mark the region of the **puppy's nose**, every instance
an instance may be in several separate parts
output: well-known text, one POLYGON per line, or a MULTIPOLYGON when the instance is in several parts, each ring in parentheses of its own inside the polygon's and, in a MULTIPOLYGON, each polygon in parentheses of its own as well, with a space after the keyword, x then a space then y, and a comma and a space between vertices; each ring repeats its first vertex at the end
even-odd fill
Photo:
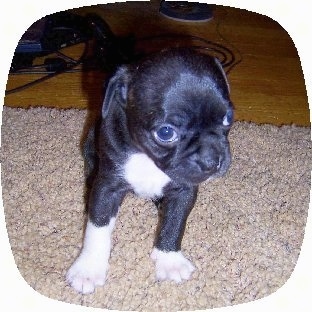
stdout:
POLYGON ((200 160, 198 163, 202 171, 206 173, 213 173, 219 170, 221 165, 221 161, 220 158, 214 159, 210 158, 207 158, 200 160))

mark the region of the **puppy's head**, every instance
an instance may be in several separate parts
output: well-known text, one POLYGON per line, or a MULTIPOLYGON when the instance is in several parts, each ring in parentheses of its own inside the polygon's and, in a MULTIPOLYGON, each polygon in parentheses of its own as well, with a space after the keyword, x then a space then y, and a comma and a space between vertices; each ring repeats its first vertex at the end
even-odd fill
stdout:
POLYGON ((173 180, 184 183, 197 184, 205 180, 220 176, 226 172, 230 164, 230 151, 227 136, 233 121, 233 110, 229 95, 229 87, 223 70, 219 62, 213 57, 197 53, 192 50, 180 49, 174 49, 161 52, 130 67, 122 67, 112 79, 107 91, 103 107, 103 117, 113 113, 116 108, 126 116, 126 128, 131 138, 131 144, 154 160, 155 164, 173 180))

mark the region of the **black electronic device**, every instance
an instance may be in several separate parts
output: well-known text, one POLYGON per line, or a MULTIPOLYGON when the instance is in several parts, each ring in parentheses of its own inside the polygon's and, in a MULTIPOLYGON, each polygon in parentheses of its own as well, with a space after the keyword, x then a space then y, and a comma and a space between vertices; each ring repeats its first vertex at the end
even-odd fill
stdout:
POLYGON ((37 21, 30 26, 20 39, 16 48, 12 62, 10 71, 14 72, 21 69, 30 68, 32 65, 34 58, 47 55, 57 51, 63 48, 83 42, 85 42, 92 38, 92 31, 89 26, 88 21, 82 16, 66 12, 61 12, 46 16, 37 21))
MULTIPOLYGON (((132 35, 125 37, 118 37, 114 35, 109 26, 101 17, 94 13, 90 13, 83 16, 74 14, 69 11, 65 11, 46 16, 34 23, 23 35, 19 41, 15 51, 10 70, 10 74, 46 74, 42 77, 39 77, 28 83, 6 91, 6 95, 25 89, 65 72, 80 70, 80 71, 97 70, 101 70, 110 73, 114 71, 118 65, 130 63, 137 60, 146 55, 153 52, 137 46, 138 42, 142 43, 158 40, 164 42, 157 48, 162 49, 167 48, 169 43, 169 47, 176 46, 184 46, 186 41, 193 41, 201 43, 201 45, 195 45, 190 47, 213 55, 219 59, 228 74, 235 66, 241 62, 240 52, 235 49, 240 58, 237 60, 232 50, 224 46, 199 37, 181 34, 162 34, 140 38, 136 38, 132 35), (85 43, 85 47, 78 59, 74 59, 63 53, 62 48, 77 44, 79 43, 85 43), (34 60, 39 56, 44 56, 42 63, 34 65, 34 60), (91 40, 92 44, 88 44, 91 40)), ((158 46, 154 43, 152 46, 158 46)))
POLYGON ((41 41, 43 37, 45 31, 47 19, 46 18, 42 18, 31 25, 29 28, 23 35, 19 41, 15 51, 15 53, 38 53, 42 51, 42 45, 41 41))
POLYGON ((45 54, 53 52, 65 47, 86 41, 92 36, 89 25, 84 17, 66 12, 61 12, 46 16, 37 21, 30 26, 20 39, 16 48, 15 53, 32 53, 45 54))
MULTIPOLYGON (((84 59, 84 62, 105 70, 113 68, 117 64, 128 62, 133 57, 134 40, 132 37, 124 38, 117 38, 111 31, 109 26, 102 18, 95 14, 91 13, 84 16, 78 15, 65 11, 46 16, 37 21, 30 26, 19 41, 15 51, 11 66, 10 72, 15 72, 24 69, 28 69, 32 67, 33 61, 37 56, 44 56, 58 51, 63 48, 83 42, 87 42, 92 39, 94 40, 93 51, 93 58, 88 60, 84 59)), ((49 66, 50 69, 54 67, 49 66)))

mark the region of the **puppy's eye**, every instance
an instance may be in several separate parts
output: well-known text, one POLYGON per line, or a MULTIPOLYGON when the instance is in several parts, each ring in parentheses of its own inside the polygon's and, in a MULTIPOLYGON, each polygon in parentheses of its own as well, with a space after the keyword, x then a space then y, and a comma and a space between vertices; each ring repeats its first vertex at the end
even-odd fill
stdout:
POLYGON ((228 126, 232 124, 233 122, 234 117, 233 110, 231 109, 229 109, 226 114, 223 118, 223 124, 224 126, 228 126))
POLYGON ((178 135, 177 132, 170 126, 166 125, 159 128, 159 129, 154 132, 154 136, 156 139, 157 140, 162 143, 170 143, 175 141, 178 139, 178 135))

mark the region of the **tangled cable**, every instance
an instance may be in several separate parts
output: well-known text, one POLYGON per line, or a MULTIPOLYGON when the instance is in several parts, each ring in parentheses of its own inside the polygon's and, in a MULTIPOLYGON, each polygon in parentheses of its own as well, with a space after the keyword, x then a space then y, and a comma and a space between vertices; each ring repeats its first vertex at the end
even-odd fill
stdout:
MULTIPOLYGON (((173 46, 186 47, 202 51, 218 58, 227 74, 243 60, 239 51, 235 46, 236 54, 229 48, 221 44, 213 42, 197 36, 178 34, 168 34, 164 34, 144 37, 135 40, 134 45, 150 41, 161 41, 170 40, 170 44, 169 44, 163 48, 169 48, 173 46), (201 44, 189 45, 185 45, 186 41, 198 42, 201 44)), ((39 66, 33 66, 28 68, 24 68, 14 73, 15 74, 46 74, 46 75, 23 85, 6 91, 6 95, 21 91, 63 73, 90 70, 98 67, 90 65, 95 62, 90 62, 90 56, 87 56, 87 42, 85 42, 86 46, 81 56, 77 61, 65 55, 59 51, 52 52, 50 53, 55 53, 62 59, 61 66, 53 71, 43 64, 39 66), (79 65, 83 65, 81 69, 75 68, 79 65)), ((123 40, 113 37, 112 42, 109 42, 108 48, 115 50, 109 54, 120 55, 120 58, 113 61, 113 68, 124 63, 138 58, 137 52, 134 47, 132 52, 130 48, 125 51, 121 51, 119 46, 115 46, 115 40, 120 43, 123 40), (126 55, 128 53, 131 55, 126 55)), ((102 37, 106 40, 104 45, 107 45, 107 36, 99 36, 100 39, 102 37)), ((104 51, 106 47, 101 45, 99 51, 104 51)), ((97 60, 100 62, 104 60, 97 60)))
MULTIPOLYGON (((237 65, 242 61, 240 52, 236 48, 237 55, 230 49, 225 46, 205 39, 197 36, 178 34, 163 34, 161 35, 151 36, 145 37, 138 39, 138 42, 143 41, 166 40, 174 40, 183 42, 178 46, 181 47, 186 47, 194 49, 203 51, 218 58, 220 61, 227 74, 237 65), (198 41, 205 45, 189 45, 185 46, 183 43, 187 40, 194 41, 198 41)), ((176 45, 171 43, 171 47, 176 45)))

